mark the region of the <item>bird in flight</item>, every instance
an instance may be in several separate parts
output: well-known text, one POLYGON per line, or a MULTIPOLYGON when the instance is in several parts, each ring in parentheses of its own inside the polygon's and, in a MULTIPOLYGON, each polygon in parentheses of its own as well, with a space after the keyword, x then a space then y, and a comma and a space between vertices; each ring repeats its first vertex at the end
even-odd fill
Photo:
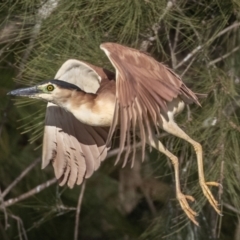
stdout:
POLYGON ((141 140, 142 154, 143 161, 145 153, 145 145, 147 144, 164 154, 170 159, 174 167, 176 188, 176 195, 181 207, 191 221, 197 225, 196 217, 197 213, 190 208, 188 201, 194 201, 193 197, 182 193, 180 186, 179 167, 178 157, 169 151, 159 140, 156 133, 161 129, 190 143, 196 152, 199 178, 199 183, 205 196, 216 212, 221 214, 217 203, 208 186, 219 186, 218 182, 206 182, 204 175, 202 146, 183 131, 174 120, 174 116, 182 111, 185 104, 195 103, 200 105, 196 95, 182 81, 179 76, 170 69, 150 56, 138 50, 114 43, 104 43, 99 46, 105 53, 115 69, 116 74, 83 61, 72 59, 66 61, 61 67, 53 80, 46 81, 31 87, 14 90, 8 93, 10 95, 41 99, 48 102, 45 119, 42 160, 42 168, 45 168, 51 161, 56 176, 61 186, 67 184, 71 189, 75 184, 80 185, 85 178, 89 178, 99 167, 102 161, 106 158, 115 130, 120 129, 119 152, 116 159, 118 163, 121 155, 125 153, 123 164, 125 166, 131 154, 132 166, 133 166, 135 155, 137 138, 141 140))

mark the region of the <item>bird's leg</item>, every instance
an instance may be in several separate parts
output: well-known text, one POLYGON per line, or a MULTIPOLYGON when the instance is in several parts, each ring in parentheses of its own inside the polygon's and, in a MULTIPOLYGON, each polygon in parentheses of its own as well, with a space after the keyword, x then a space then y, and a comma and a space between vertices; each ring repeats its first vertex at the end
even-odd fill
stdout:
POLYGON ((207 185, 211 186, 215 186, 219 187, 220 185, 219 183, 215 182, 207 182, 205 181, 203 165, 203 157, 202 148, 201 144, 200 144, 189 137, 170 117, 168 122, 165 118, 162 118, 162 123, 161 127, 167 132, 178 137, 183 139, 190 143, 193 146, 197 156, 199 180, 200 185, 205 196, 218 214, 221 214, 220 211, 218 207, 218 203, 215 199, 207 185))
POLYGON ((198 223, 195 218, 195 217, 197 214, 196 212, 191 209, 189 205, 187 200, 193 201, 195 200, 192 196, 186 195, 185 195, 181 192, 180 185, 179 169, 179 165, 178 158, 174 155, 167 149, 164 146, 153 134, 153 138, 150 140, 148 140, 148 144, 149 144, 156 149, 164 154, 168 157, 169 157, 173 165, 175 174, 176 190, 176 195, 181 207, 188 217, 194 224, 198 225, 198 223))

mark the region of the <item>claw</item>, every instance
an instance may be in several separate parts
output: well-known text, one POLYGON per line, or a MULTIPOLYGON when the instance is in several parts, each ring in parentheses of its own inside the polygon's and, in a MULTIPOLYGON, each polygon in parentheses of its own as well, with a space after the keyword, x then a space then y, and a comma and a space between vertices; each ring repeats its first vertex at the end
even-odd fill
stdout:
POLYGON ((177 192, 177 197, 179 202, 182 209, 186 214, 191 221, 196 225, 199 226, 199 225, 195 218, 198 214, 190 208, 189 204, 188 204, 187 200, 194 201, 196 200, 191 196, 189 195, 185 195, 180 192, 178 194, 177 192))
POLYGON ((185 198, 191 201, 192 202, 196 201, 195 200, 195 198, 189 195, 185 195, 185 198))
POLYGON ((221 215, 221 212, 218 207, 219 205, 217 201, 215 199, 207 185, 214 186, 218 186, 221 184, 214 182, 203 182, 201 183, 200 183, 203 193, 208 200, 209 202, 218 214, 221 215))
POLYGON ((216 182, 206 182, 205 181, 206 185, 210 186, 221 187, 222 189, 222 185, 220 183, 216 182))

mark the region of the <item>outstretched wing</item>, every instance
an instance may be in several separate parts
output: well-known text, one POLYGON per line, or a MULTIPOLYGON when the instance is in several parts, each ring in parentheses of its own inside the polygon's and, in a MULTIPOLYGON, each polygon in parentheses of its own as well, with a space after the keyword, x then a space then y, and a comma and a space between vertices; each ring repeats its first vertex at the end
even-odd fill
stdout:
MULTIPOLYGON (((69 112, 68 112, 54 104, 48 103, 46 112, 44 133, 42 161, 42 168, 45 168, 51 161, 53 166, 56 177, 60 181, 60 185, 68 184, 71 189, 76 184, 81 184, 84 178, 89 178, 95 170, 97 170, 101 163, 106 157, 108 148, 106 146, 106 141, 108 134, 108 128, 96 127, 92 127, 84 124, 79 121, 69 112)), ((84 62, 76 60, 67 60, 61 67, 56 74, 55 79, 66 81, 76 85, 86 92, 95 93, 103 82, 109 80, 113 75, 111 72, 84 62)))
MULTIPOLYGON (((145 150, 145 146, 147 138, 151 141, 152 135, 152 125, 154 125, 157 131, 157 123, 161 122, 160 111, 162 112, 167 111, 167 103, 178 97, 182 98, 186 103, 194 102, 200 105, 195 94, 189 89, 185 85, 177 75, 168 68, 151 57, 140 51, 117 44, 113 43, 103 43, 100 47, 106 54, 116 70, 116 101, 114 117, 109 133, 108 141, 111 139, 119 121, 120 123, 120 150, 116 161, 118 161, 120 156, 123 151, 126 143, 127 149, 124 162, 125 164, 130 152, 130 129, 133 133, 133 140, 135 145, 136 126, 138 126, 142 145, 142 159, 144 158, 145 150)), ((135 151, 132 159, 134 160, 135 151)))

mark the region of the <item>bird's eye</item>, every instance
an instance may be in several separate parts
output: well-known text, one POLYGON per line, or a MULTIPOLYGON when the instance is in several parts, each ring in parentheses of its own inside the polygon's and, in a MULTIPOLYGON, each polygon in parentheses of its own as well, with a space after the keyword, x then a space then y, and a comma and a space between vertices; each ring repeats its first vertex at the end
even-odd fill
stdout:
POLYGON ((47 90, 49 91, 53 91, 54 90, 54 86, 50 84, 50 85, 47 86, 47 90))

